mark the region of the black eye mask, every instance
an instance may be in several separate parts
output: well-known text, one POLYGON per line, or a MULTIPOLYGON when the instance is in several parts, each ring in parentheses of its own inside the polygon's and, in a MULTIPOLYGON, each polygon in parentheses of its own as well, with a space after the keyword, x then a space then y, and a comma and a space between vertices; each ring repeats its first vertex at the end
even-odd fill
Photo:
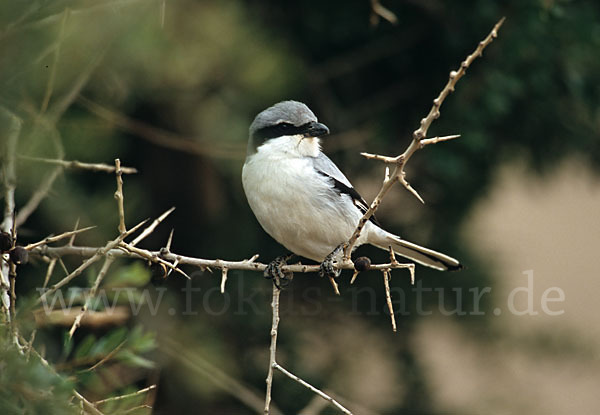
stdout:
POLYGON ((282 122, 278 124, 270 126, 265 127, 258 130, 254 133, 252 138, 254 139, 256 143, 261 143, 269 139, 280 137, 286 135, 290 136, 293 135, 298 135, 306 133, 310 129, 311 123, 307 123, 300 126, 295 126, 289 123, 282 122))

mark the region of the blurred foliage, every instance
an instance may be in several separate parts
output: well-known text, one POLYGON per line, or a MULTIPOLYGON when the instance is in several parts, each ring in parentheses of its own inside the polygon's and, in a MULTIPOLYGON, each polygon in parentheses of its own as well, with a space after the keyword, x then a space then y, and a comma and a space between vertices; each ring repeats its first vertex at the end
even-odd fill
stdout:
MULTIPOLYGON (((600 167, 600 6, 596 1, 528 0, 450 2, 440 0, 383 2, 399 17, 399 25, 369 25, 369 1, 326 1, 278 2, 264 1, 20 0, 0 3, 0 103, 24 121, 18 151, 22 155, 111 163, 117 157, 141 173, 125 177, 125 206, 128 226, 176 205, 173 216, 142 244, 155 250, 164 245, 171 227, 175 229, 172 252, 208 258, 242 259, 259 252, 265 262, 283 252, 259 227, 246 204, 239 178, 249 124, 256 113, 277 101, 291 98, 306 102, 333 133, 323 147, 364 194, 379 187, 382 165, 360 159, 359 150, 393 155, 403 150, 449 74, 502 16, 508 17, 498 39, 479 58, 441 108, 442 116, 432 125, 431 135, 461 133, 461 139, 432 147, 412 158, 408 177, 428 203, 422 206, 405 194, 382 206, 380 220, 403 236, 461 258, 469 270, 450 276, 420 268, 416 273, 424 288, 447 288, 443 298, 446 309, 472 307, 471 298, 457 297, 451 289, 493 286, 494 276, 456 235, 472 204, 485 193, 496 167, 510 158, 525 158, 537 172, 547 171, 565 154, 578 153, 600 167), (196 151, 178 151, 172 147, 183 141, 193 143, 196 151)), ((34 343, 59 370, 58 378, 32 357, 28 362, 4 344, 0 361, 1 413, 65 413, 73 409, 70 392, 73 387, 94 400, 131 392, 158 380, 155 413, 251 413, 247 406, 234 399, 185 352, 196 352, 261 395, 266 371, 269 320, 269 284, 254 273, 231 272, 226 296, 219 295, 217 278, 207 273, 193 273, 191 298, 182 278, 172 274, 163 287, 148 287, 150 276, 143 263, 115 264, 101 287, 111 305, 119 288, 127 288, 140 312, 125 327, 80 328, 72 341, 64 342, 65 328, 50 325, 39 329, 34 343), (179 359, 161 352, 161 336, 185 344, 179 359), (121 349, 96 371, 84 371, 121 344, 121 349)), ((371 359, 386 355, 380 366, 400 373, 401 398, 370 402, 372 410, 384 413, 432 413, 429 388, 409 336, 419 318, 418 306, 437 306, 439 291, 424 291, 419 305, 405 275, 398 273, 393 284, 406 295, 395 301, 407 314, 398 319, 400 336, 391 337, 379 274, 365 274, 354 291, 344 285, 342 298, 333 302, 327 281, 300 275, 282 297, 281 361, 319 386, 343 385, 342 396, 362 396, 366 383, 382 386, 372 377, 362 380, 345 358, 349 340, 340 332, 314 351, 314 335, 347 325, 360 344, 365 332, 390 346, 381 354, 373 347, 371 359), (322 353, 338 364, 311 365, 322 353)), ((65 170, 33 216, 18 230, 21 244, 71 229, 79 217, 81 226, 98 225, 97 229, 76 237, 79 245, 101 246, 114 237, 118 220, 113 198, 114 178, 110 175, 65 170)), ((27 336, 34 330, 30 315, 47 267, 39 262, 19 268, 17 289, 19 322, 27 336)), ((22 207, 54 168, 20 158, 18 165, 17 205, 22 207)), ((287 414, 304 407, 312 395, 278 378, 273 398, 287 414)), ((70 286, 66 300, 79 307, 99 269, 94 267, 70 286)), ((484 317, 455 317, 486 337, 484 317)), ((143 401, 111 401, 107 413, 142 405, 143 401)), ((387 254, 361 247, 361 253, 384 260, 387 254)), ((70 271, 81 262, 76 258, 64 258, 70 271)), ((106 304, 100 298, 91 309, 102 312, 106 304)), ((63 276, 58 265, 49 284, 63 276)))
POLYGON ((5 327, 0 327, 0 412, 7 415, 28 413, 35 414, 47 413, 52 414, 66 414, 75 413, 76 408, 68 403, 71 401, 73 384, 66 377, 58 375, 52 370, 43 365, 37 357, 31 357, 27 360, 14 349, 8 340, 10 336, 5 327))

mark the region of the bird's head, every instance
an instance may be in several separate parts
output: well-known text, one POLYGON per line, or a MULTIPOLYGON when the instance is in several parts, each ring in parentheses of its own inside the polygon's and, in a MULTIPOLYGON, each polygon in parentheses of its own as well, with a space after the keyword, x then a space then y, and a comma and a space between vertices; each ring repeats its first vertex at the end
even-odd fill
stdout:
POLYGON ((329 130, 327 126, 317 121, 317 117, 304 103, 289 100, 280 102, 264 110, 258 114, 252 123, 249 129, 249 133, 250 137, 248 149, 248 154, 254 154, 257 148, 268 141, 282 137, 291 137, 300 140, 304 138, 317 138, 329 134, 329 130))

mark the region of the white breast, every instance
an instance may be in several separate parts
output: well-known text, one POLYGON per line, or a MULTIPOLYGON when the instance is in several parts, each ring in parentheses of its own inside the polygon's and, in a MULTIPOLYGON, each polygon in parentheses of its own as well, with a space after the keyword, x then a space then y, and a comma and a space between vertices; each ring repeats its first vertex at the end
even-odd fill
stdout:
POLYGON ((257 219, 266 232, 289 250, 297 254, 320 262, 334 249, 350 237, 361 215, 347 195, 341 196, 333 190, 329 179, 314 170, 310 157, 316 157, 320 151, 318 139, 295 136, 284 136, 267 142, 258 148, 256 153, 248 157, 243 167, 242 178, 243 185, 249 204, 257 219))

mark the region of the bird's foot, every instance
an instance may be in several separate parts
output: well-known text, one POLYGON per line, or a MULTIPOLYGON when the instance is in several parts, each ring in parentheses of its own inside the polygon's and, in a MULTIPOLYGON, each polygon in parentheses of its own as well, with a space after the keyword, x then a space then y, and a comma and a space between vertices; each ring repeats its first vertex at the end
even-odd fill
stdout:
POLYGON ((336 278, 341 274, 341 270, 335 267, 335 263, 338 262, 340 254, 341 254, 345 244, 340 244, 329 254, 325 257, 324 261, 320 265, 320 269, 319 274, 321 277, 336 278))
POLYGON ((281 290, 286 287, 290 283, 293 278, 293 273, 288 271, 289 272, 283 272, 282 267, 286 265, 288 260, 292 259, 296 255, 292 254, 287 255, 279 256, 269 263, 265 269, 263 274, 265 278, 272 279, 274 286, 281 290))

